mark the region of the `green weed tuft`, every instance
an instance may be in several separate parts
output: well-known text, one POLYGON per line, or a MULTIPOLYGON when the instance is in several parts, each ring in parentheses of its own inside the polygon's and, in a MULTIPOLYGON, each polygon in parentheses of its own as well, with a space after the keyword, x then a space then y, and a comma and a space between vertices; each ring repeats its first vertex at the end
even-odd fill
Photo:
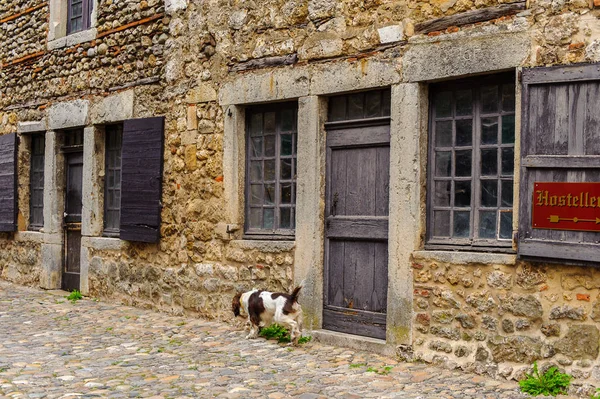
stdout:
POLYGON ((272 325, 261 329, 259 335, 268 339, 274 339, 281 343, 287 343, 291 341, 289 332, 283 327, 277 324, 272 325))
POLYGON ((539 373, 537 362, 534 362, 532 374, 526 374, 526 379, 519 381, 519 385, 522 391, 533 396, 543 395, 547 396, 549 395, 554 396, 565 393, 567 388, 569 387, 572 376, 566 374, 560 373, 556 367, 552 367, 542 374, 539 373))
POLYGON ((83 297, 79 290, 74 290, 65 298, 73 303, 74 303, 79 300, 83 299, 83 297))

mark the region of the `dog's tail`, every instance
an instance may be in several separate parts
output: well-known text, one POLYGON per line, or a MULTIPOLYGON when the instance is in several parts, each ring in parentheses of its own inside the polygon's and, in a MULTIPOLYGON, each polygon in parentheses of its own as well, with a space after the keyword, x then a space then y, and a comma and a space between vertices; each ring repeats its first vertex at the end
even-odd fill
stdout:
POLYGON ((290 299, 291 303, 293 303, 297 302, 299 295, 300 291, 302 288, 302 284, 300 285, 295 287, 291 295, 290 299))

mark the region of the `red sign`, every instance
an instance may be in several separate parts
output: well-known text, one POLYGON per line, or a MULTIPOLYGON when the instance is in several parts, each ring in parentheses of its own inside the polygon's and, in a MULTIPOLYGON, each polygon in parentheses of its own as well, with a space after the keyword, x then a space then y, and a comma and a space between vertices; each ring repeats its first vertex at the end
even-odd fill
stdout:
POLYGON ((600 232, 600 183, 535 182, 533 192, 532 227, 539 229, 569 230, 584 231, 595 231, 600 232))

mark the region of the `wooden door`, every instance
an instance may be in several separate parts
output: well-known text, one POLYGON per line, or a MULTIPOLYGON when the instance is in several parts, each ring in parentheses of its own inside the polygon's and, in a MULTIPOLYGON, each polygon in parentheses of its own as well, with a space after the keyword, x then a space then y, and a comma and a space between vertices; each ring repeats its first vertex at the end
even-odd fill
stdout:
POLYGON ((65 248, 64 265, 62 279, 62 289, 71 291, 75 289, 80 290, 80 262, 81 240, 82 187, 83 159, 83 153, 78 151, 65 154, 66 160, 66 183, 64 237, 65 237, 65 248))
POLYGON ((352 334, 385 339, 388 274, 388 215, 389 181, 389 143, 390 137, 389 118, 375 118, 360 122, 327 124, 327 151, 325 251, 326 256, 325 273, 323 328, 352 334))

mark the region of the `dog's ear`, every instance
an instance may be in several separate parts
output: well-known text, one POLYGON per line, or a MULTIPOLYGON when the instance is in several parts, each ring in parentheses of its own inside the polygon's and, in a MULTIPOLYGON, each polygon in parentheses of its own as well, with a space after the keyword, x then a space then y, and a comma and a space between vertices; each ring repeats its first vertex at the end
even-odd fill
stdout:
POLYGON ((241 293, 237 293, 233 298, 232 303, 232 310, 234 314, 235 318, 236 317, 240 316, 240 299, 242 294, 241 293))

